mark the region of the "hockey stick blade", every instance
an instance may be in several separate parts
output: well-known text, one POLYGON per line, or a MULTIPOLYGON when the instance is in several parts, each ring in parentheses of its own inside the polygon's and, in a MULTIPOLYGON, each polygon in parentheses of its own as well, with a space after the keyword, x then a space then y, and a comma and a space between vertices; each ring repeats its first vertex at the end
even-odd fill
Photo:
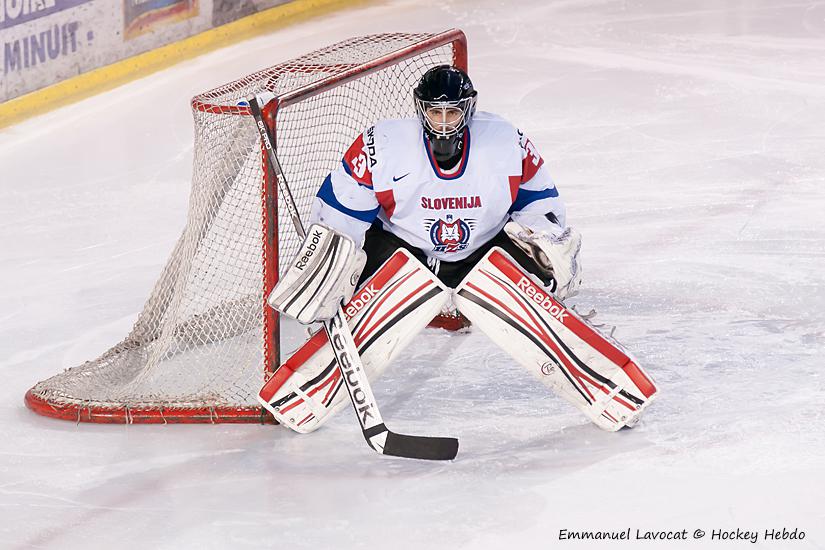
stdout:
POLYGON ((395 433, 388 430, 385 424, 381 423, 370 427, 363 430, 363 434, 369 446, 378 452, 385 455, 406 458, 430 460, 453 460, 457 455, 459 443, 456 438, 442 437, 416 436, 395 433))
POLYGON ((400 434, 388 431, 386 443, 382 453, 386 455, 416 459, 433 460, 452 460, 457 456, 459 445, 458 439, 446 437, 435 437, 415 436, 400 434))

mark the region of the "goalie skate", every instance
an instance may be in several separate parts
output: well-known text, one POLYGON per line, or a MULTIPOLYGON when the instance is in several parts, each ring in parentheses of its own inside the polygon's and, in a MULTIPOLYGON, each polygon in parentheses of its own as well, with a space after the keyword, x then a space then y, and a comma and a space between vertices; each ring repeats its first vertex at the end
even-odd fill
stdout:
POLYGON ((600 333, 587 321, 565 306, 526 274, 506 253, 496 247, 488 253, 458 287, 455 298, 459 308, 472 322, 544 383, 582 411, 600 428, 611 431, 635 424, 643 411, 655 397, 658 388, 623 347, 611 338, 600 333))
MULTIPOLYGON (((343 307, 364 367, 371 380, 380 375, 391 361, 440 310, 451 295, 435 276, 405 250, 399 249, 355 293, 351 301, 343 307)), ((315 334, 281 366, 259 392, 258 400, 282 424, 300 433, 308 433, 318 428, 336 411, 347 404, 346 391, 341 391, 343 382, 327 337, 323 330, 315 334)))

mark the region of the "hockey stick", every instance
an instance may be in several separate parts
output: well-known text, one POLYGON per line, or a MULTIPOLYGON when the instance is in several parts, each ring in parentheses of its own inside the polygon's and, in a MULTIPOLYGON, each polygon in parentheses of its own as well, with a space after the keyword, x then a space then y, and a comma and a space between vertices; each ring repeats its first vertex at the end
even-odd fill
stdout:
MULTIPOLYGON (((458 439, 452 438, 415 436, 400 434, 390 431, 384 423, 358 353, 357 348, 340 304, 332 320, 324 322, 324 327, 335 356, 363 434, 369 446, 378 453, 400 457, 435 460, 453 460, 458 453, 458 439)), ((297 234, 303 239, 305 231, 293 197, 273 145, 273 140, 262 116, 262 108, 275 97, 270 93, 262 93, 249 98, 249 106, 266 152, 267 163, 275 174, 282 199, 285 203, 297 234)))

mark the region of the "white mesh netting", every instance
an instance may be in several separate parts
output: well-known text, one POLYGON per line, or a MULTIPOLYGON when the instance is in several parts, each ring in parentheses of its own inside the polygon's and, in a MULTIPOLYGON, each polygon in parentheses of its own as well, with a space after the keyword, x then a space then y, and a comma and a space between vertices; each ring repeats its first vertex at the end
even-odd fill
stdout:
POLYGON ((284 267, 300 245, 284 208, 278 208, 278 254, 267 244, 265 204, 275 198, 264 193, 263 160, 254 122, 242 102, 255 93, 268 90, 285 99, 275 123, 278 156, 303 218, 307 216, 311 200, 327 173, 337 166, 345 149, 362 130, 378 119, 414 116, 411 89, 428 67, 454 62, 454 47, 463 48, 463 35, 457 31, 438 34, 383 34, 354 38, 308 54, 193 98, 195 126, 194 170, 187 225, 129 336, 101 356, 37 384, 26 395, 27 404, 40 414, 83 421, 116 422, 237 422, 266 420, 254 399, 268 372, 267 358, 277 356, 277 342, 271 342, 273 316, 264 309, 265 280, 273 281, 274 257, 284 267), (321 82, 321 93, 303 98, 301 88, 321 82), (355 70, 359 77, 343 83, 335 81, 355 70), (378 59, 382 68, 371 70, 378 59))

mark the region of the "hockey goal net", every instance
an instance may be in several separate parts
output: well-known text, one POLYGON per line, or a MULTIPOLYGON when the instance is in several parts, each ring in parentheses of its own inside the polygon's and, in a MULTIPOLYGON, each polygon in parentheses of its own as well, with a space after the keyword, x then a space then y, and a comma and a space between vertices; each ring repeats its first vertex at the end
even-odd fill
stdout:
POLYGON ((275 135, 277 154, 302 216, 307 217, 312 198, 325 176, 340 163, 344 151, 362 130, 378 119, 414 117, 411 89, 426 69, 444 63, 466 68, 466 39, 461 31, 453 30, 437 34, 379 34, 349 39, 280 64, 194 97, 192 104, 195 126, 194 167, 187 224, 134 326, 125 339, 97 358, 36 384, 26 395, 25 403, 38 414, 77 421, 113 423, 170 423, 269 422, 269 417, 256 402, 255 395, 279 363, 279 317, 263 301, 277 280, 280 266, 288 265, 300 244, 285 210, 278 204, 274 177, 265 171, 260 141, 245 100, 257 92, 272 91, 277 97, 263 112, 275 135))

